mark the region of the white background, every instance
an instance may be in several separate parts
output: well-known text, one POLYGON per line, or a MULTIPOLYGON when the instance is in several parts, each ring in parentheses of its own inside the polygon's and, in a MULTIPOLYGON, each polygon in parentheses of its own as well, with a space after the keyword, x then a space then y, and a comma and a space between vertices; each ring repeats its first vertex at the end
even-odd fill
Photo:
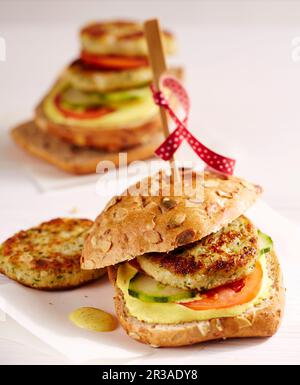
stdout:
MULTIPOLYGON (((140 1, 56 1, 0 1, 0 35, 6 42, 6 62, 0 62, 0 129, 5 131, 11 126, 31 116, 34 107, 62 68, 78 55, 78 27, 90 20, 116 17, 141 19, 159 17, 163 25, 175 32, 179 41, 180 51, 176 61, 184 65, 186 72, 186 83, 192 99, 192 108, 190 128, 204 143, 237 158, 238 162, 237 173, 263 185, 265 190, 264 200, 282 214, 300 224, 300 191, 299 170, 300 118, 299 111, 300 95, 300 61, 293 60, 293 39, 300 35, 300 1, 170 1, 164 0, 140 1)), ((33 189, 5 150, 5 141, 1 144, 0 163, 1 182, 0 195, 6 215, 14 216, 7 227, 4 221, 0 221, 0 242, 13 232, 44 219, 43 212, 14 211, 14 202, 19 201, 22 193, 34 199, 33 189)), ((43 362, 57 362, 58 356, 37 340, 9 319, 0 325, 0 362, 30 361, 34 358, 43 362), (32 356, 22 354, 32 348, 32 356), (36 349, 42 349, 46 354, 37 353, 36 349)), ((59 192, 47 194, 56 211, 55 199, 59 199, 59 192)), ((96 207, 91 217, 98 212, 96 207)), ((27 203, 34 208, 33 202, 27 203)))

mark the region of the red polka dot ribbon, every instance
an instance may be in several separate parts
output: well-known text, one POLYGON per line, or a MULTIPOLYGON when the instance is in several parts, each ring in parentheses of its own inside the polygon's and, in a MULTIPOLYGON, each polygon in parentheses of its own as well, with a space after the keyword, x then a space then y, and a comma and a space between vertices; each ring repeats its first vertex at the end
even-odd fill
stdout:
POLYGON ((187 92, 181 83, 174 77, 168 75, 166 76, 162 76, 160 82, 161 88, 165 88, 171 91, 171 95, 176 97, 185 114, 183 120, 180 120, 173 110, 162 92, 155 89, 154 85, 151 85, 154 101, 157 105, 164 108, 175 123, 176 128, 156 150, 155 154, 166 161, 170 160, 183 141, 185 139, 189 144, 197 155, 210 167, 219 172, 231 175, 233 174, 236 161, 235 160, 221 155, 211 150, 205 146, 190 133, 186 127, 190 108, 190 102, 187 92))

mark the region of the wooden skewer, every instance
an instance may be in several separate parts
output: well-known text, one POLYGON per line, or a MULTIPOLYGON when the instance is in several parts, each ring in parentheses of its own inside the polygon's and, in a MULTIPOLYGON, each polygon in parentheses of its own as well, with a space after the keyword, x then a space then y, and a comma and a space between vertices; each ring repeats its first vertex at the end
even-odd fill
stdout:
MULTIPOLYGON (((144 24, 144 31, 148 47, 149 59, 153 74, 153 78, 154 84, 157 90, 159 90, 159 80, 161 75, 166 72, 167 68, 165 57, 163 49, 162 41, 159 23, 158 19, 147 20, 144 24)), ((170 134, 167 115, 165 109, 162 107, 160 107, 160 113, 163 130, 166 139, 170 134)), ((175 165, 175 160, 173 155, 170 160, 170 164, 173 178, 175 183, 180 180, 178 170, 175 165)))

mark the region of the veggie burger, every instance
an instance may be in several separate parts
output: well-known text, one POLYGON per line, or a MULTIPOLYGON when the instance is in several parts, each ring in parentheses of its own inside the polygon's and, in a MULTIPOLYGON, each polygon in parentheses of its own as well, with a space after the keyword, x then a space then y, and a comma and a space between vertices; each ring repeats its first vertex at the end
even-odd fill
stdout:
POLYGON ((262 191, 260 187, 237 177, 204 172, 201 176, 202 199, 187 194, 182 196, 166 195, 160 190, 153 196, 123 194, 112 199, 93 225, 83 249, 81 264, 83 269, 108 268, 110 279, 115 288, 115 308, 120 322, 130 337, 153 346, 174 346, 187 345, 209 340, 242 337, 264 337, 273 335, 278 329, 283 312, 284 296, 280 269, 271 238, 260 230, 243 214, 256 201, 262 191))
MULTIPOLYGON (((161 139, 160 132, 161 127, 157 107, 153 101, 149 85, 152 78, 151 69, 148 62, 147 47, 142 27, 139 23, 125 20, 121 21, 96 22, 84 26, 80 32, 81 53, 79 58, 73 62, 65 69, 52 89, 36 109, 36 124, 56 136, 77 146, 86 146, 112 152, 118 151, 151 142, 159 135, 156 141, 157 145, 161 139)), ((171 33, 163 31, 163 41, 166 54, 173 54, 176 49, 175 39, 171 33)), ((153 154, 153 147, 149 152, 148 157, 153 154)))

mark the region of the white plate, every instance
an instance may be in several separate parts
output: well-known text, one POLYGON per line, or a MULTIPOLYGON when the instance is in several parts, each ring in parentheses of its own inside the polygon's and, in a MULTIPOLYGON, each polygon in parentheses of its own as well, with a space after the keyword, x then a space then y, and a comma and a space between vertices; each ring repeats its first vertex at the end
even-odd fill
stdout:
POLYGON ((75 327, 68 319, 68 314, 73 310, 81 306, 94 306, 113 313, 113 290, 106 277, 94 283, 78 289, 64 292, 43 292, 24 287, 12 281, 2 282, 0 293, 0 305, 3 310, 32 333, 73 361, 94 361, 100 363, 112 362, 119 363, 146 363, 174 363, 180 358, 180 362, 193 363, 208 362, 224 363, 229 362, 246 363, 250 354, 255 362, 268 363, 281 362, 285 360, 290 363, 300 361, 299 327, 300 323, 300 309, 298 295, 300 288, 298 276, 300 269, 300 261, 296 255, 299 230, 268 207, 263 202, 259 202, 247 213, 261 229, 272 236, 284 273, 284 280, 288 288, 287 297, 287 308, 283 323, 277 335, 270 339, 242 339, 208 343, 191 347, 172 349, 154 349, 136 342, 128 338, 121 327, 111 333, 93 333, 75 327))

